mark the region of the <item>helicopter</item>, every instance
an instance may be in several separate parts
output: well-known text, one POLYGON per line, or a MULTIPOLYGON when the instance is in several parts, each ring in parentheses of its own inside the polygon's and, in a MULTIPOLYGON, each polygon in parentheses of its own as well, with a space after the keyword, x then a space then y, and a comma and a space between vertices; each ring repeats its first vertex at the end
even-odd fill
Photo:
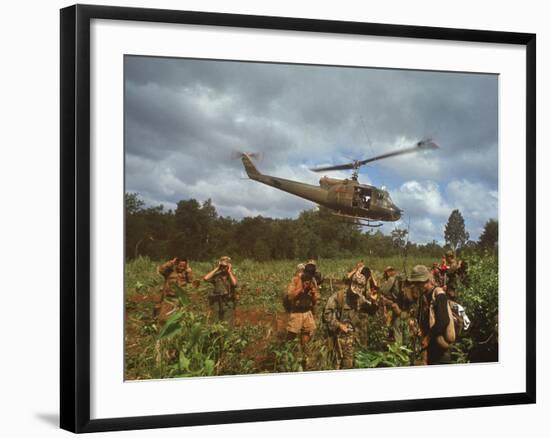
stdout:
POLYGON ((417 142, 414 146, 386 153, 363 160, 355 160, 349 163, 309 169, 314 172, 321 172, 339 170, 352 170, 351 178, 342 179, 330 178, 324 175, 319 182, 319 186, 267 175, 260 173, 251 160, 256 155, 252 153, 241 153, 241 159, 247 174, 250 179, 314 202, 331 210, 332 214, 357 225, 372 227, 380 227, 385 222, 394 222, 400 219, 403 211, 395 205, 386 189, 366 184, 361 184, 358 180, 358 171, 361 166, 382 159, 427 150, 438 149, 438 145, 430 139, 424 139, 417 142))

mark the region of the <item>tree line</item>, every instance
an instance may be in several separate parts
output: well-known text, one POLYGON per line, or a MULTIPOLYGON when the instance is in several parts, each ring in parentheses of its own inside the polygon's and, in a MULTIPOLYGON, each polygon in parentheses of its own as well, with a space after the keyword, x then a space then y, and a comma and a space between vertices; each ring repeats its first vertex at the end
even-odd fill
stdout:
POLYGON ((462 215, 457 209, 452 212, 445 230, 446 245, 442 246, 435 241, 425 244, 417 244, 408 240, 408 230, 394 229, 388 236, 379 230, 364 230, 356 225, 345 223, 324 207, 302 211, 296 219, 277 219, 260 216, 243 218, 239 220, 219 215, 210 198, 202 203, 194 199, 182 200, 178 202, 175 210, 166 209, 161 205, 147 208, 137 193, 125 193, 125 214, 126 235, 125 250, 127 259, 145 256, 158 260, 177 256, 197 260, 210 260, 226 253, 237 259, 246 258, 262 261, 276 259, 306 259, 312 257, 329 258, 379 256, 439 257, 448 248, 472 251, 481 248, 495 250, 498 240, 498 221, 492 220, 488 221, 479 242, 471 242, 465 229, 462 215))

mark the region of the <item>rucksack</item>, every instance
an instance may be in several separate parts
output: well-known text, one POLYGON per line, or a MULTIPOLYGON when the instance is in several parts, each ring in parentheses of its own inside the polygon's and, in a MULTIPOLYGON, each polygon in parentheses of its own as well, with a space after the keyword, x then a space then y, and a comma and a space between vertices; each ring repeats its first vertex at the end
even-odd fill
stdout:
MULTIPOLYGON (((291 313, 294 308, 298 307, 302 307, 306 308, 308 307, 312 307, 316 304, 310 296, 303 296, 303 293, 298 294, 297 298, 291 300, 288 295, 288 287, 282 297, 282 304, 284 309, 287 313, 291 313), (300 306, 301 302, 304 305, 300 306)), ((306 286, 309 290, 310 287, 317 287, 314 280, 311 285, 307 282, 302 283, 302 287, 306 286)))
MULTIPOLYGON (((449 318, 449 322, 445 328, 443 336, 444 340, 449 344, 455 343, 457 336, 457 329, 455 328, 458 324, 459 332, 463 331, 460 327, 461 321, 457 319, 453 313, 449 300, 447 300, 447 310, 449 318)), ((444 294, 446 293, 442 288, 436 287, 432 293, 432 297, 429 308, 429 327, 432 328, 435 324, 435 312, 434 305, 437 295, 444 294)), ((462 328, 463 326, 463 319, 462 321, 462 328)))

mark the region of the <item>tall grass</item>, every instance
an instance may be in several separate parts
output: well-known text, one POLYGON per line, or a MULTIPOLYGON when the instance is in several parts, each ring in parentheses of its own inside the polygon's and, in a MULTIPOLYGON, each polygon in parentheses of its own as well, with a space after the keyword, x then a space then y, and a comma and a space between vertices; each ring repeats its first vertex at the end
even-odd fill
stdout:
MULTIPOLYGON (((161 262, 141 257, 128 262, 125 269, 126 305, 125 379, 140 379, 297 371, 301 371, 301 353, 298 343, 285 341, 284 313, 281 298, 300 260, 260 262, 245 259, 234 263, 233 270, 238 279, 239 302, 237 308, 241 313, 241 322, 234 326, 225 322, 212 322, 209 318, 207 300, 212 285, 204 281, 196 288, 189 287, 182 291, 177 310, 163 327, 159 327, 155 309, 164 279, 157 273, 157 267, 161 262)), ((463 302, 472 320, 472 329, 453 347, 453 358, 458 362, 489 360, 498 352, 498 335, 495 328, 498 312, 498 262, 494 256, 469 258, 470 282, 463 286, 463 302)), ((368 348, 357 348, 356 367, 395 366, 407 365, 414 352, 411 343, 400 348, 387 342, 388 329, 382 313, 369 316, 368 348)), ((322 309, 330 294, 337 290, 332 281, 325 281, 321 291, 321 302, 315 315, 318 328, 311 342, 310 349, 315 369, 332 369, 332 358, 327 346, 325 332, 321 319, 322 309)), ((366 257, 362 260, 373 270, 376 278, 380 279, 384 268, 389 265, 410 271, 415 264, 431 265, 434 259, 424 258, 403 261, 400 257, 380 258, 366 257)), ((360 259, 317 259, 317 267, 324 277, 334 280, 342 279, 357 263, 360 259)), ((200 279, 215 266, 216 260, 208 262, 190 262, 195 277, 200 279)))

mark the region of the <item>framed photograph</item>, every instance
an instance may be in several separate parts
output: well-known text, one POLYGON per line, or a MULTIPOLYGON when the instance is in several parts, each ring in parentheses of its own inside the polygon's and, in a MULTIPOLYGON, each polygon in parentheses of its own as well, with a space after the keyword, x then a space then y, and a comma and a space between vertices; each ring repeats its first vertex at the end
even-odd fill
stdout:
POLYGON ((77 5, 61 9, 61 427, 74 433, 535 403, 535 63, 536 39, 534 34, 183 11, 77 5))

